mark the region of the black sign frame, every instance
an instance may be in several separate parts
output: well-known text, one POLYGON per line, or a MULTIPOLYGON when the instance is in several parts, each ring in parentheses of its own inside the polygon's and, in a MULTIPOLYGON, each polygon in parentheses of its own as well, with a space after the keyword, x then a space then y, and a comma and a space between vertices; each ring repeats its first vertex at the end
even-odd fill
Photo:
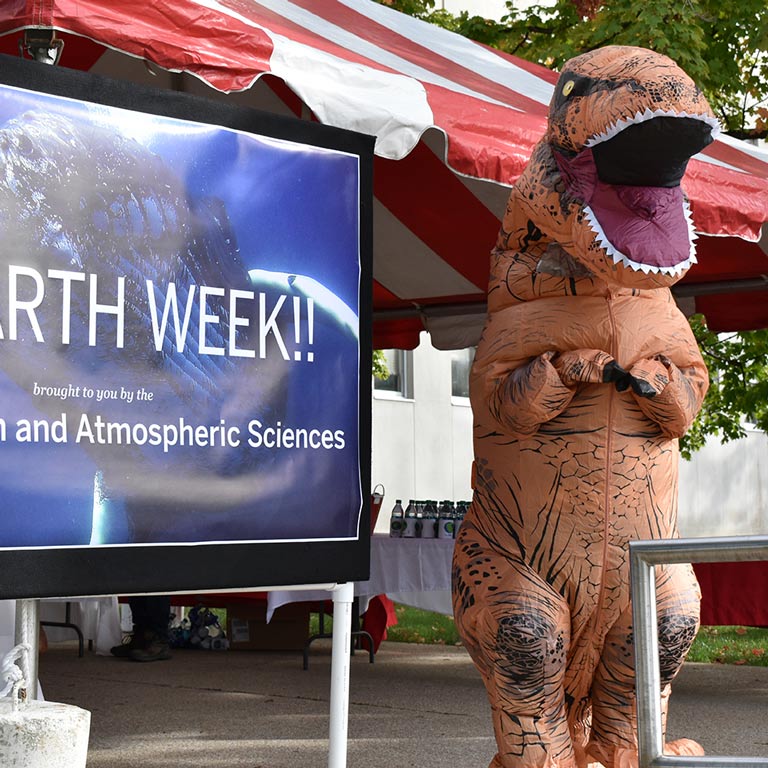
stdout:
POLYGON ((370 563, 370 511, 372 292, 373 137, 312 122, 282 116, 173 91, 153 89, 131 83, 0 55, 0 82, 10 86, 155 115, 194 121, 358 155, 360 168, 359 413, 359 466, 363 503, 357 539, 335 540, 218 543, 4 549, 0 553, 0 598, 11 599, 184 592, 225 591, 286 585, 338 583, 368 579, 370 563))

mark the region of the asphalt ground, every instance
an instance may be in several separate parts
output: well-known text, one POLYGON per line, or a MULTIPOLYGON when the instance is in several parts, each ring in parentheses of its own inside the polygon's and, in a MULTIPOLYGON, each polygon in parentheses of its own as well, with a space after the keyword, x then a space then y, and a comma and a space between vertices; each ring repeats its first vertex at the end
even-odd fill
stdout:
MULTIPOLYGON (((76 705, 92 712, 88 768, 326 768, 328 761, 330 677, 330 641, 313 642, 308 671, 302 669, 302 652, 174 650, 172 660, 145 664, 87 653, 79 659, 76 644, 57 643, 39 657, 40 680, 47 700, 76 705)), ((348 768, 486 768, 495 751, 489 711, 482 684, 464 648, 384 642, 371 665, 365 652, 356 652, 351 660, 348 768)), ((686 664, 673 688, 667 738, 690 737, 700 742, 709 754, 768 757, 768 667, 686 664)))

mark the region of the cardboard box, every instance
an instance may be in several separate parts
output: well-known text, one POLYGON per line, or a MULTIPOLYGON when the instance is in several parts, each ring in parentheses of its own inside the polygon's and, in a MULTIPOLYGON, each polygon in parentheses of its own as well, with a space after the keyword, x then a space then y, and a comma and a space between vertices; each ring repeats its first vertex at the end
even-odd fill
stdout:
POLYGON ((266 623, 266 602, 252 605, 236 604, 227 606, 227 636, 232 650, 302 650, 309 639, 309 622, 310 606, 306 603, 287 604, 278 608, 274 613, 270 622, 266 623))

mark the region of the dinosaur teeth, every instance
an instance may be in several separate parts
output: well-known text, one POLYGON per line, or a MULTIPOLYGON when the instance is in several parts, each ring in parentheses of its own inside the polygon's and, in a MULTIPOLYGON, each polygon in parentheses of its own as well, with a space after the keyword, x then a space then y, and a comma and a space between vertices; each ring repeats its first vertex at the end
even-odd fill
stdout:
POLYGON ((693 221, 691 208, 687 199, 683 199, 683 210, 686 223, 687 223, 690 243, 690 249, 689 262, 692 264, 698 263, 696 255, 696 249, 695 240, 698 239, 698 235, 695 230, 693 221))
POLYGON ((584 146, 588 148, 608 141, 627 128, 633 125, 639 124, 658 117, 690 118, 702 121, 711 127, 713 140, 722 132, 719 122, 712 115, 702 114, 692 114, 685 111, 681 112, 659 109, 653 110, 647 108, 642 111, 638 111, 633 117, 620 119, 586 141, 584 146))
POLYGON ((584 210, 586 220, 595 235, 595 242, 616 265, 620 264, 635 271, 640 271, 646 274, 662 274, 672 276, 678 276, 688 269, 692 264, 697 263, 695 252, 693 226, 690 209, 686 201, 684 205, 685 216, 689 227, 690 241, 689 258, 672 266, 660 266, 638 262, 633 260, 613 246, 605 234, 596 216, 590 207, 586 206, 584 210))

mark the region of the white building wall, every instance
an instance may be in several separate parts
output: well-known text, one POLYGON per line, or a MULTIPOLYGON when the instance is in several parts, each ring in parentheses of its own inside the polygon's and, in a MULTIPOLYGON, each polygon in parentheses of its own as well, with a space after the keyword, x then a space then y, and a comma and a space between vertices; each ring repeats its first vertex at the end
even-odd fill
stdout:
POLYGON ((454 402, 452 413, 453 452, 454 458, 453 485, 453 493, 447 497, 456 500, 471 500, 472 496, 471 481, 471 473, 473 457, 472 438, 472 412, 468 398, 456 398, 454 402))
POLYGON ((467 398, 451 399, 451 367, 450 354, 434 349, 424 333, 420 346, 413 352, 413 400, 378 392, 374 392, 372 440, 372 484, 382 483, 385 489, 385 498, 377 529, 383 531, 388 529, 388 514, 397 498, 407 499, 463 500, 471 498, 472 430, 471 410, 467 398))
POLYGON ((679 509, 679 527, 682 536, 768 535, 768 437, 763 431, 751 429, 745 438, 723 444, 711 437, 704 448, 696 453, 690 462, 681 461, 679 509))
MULTIPOLYGON (((433 348, 424 333, 420 346, 413 353, 413 400, 375 392, 373 407, 372 484, 382 483, 386 491, 377 531, 387 531, 389 513, 396 499, 451 499, 455 501, 471 499, 472 415, 468 399, 451 397, 451 355, 433 348)), ((768 437, 761 431, 751 430, 744 439, 722 445, 714 438, 688 462, 680 460, 679 524, 681 535, 686 537, 761 534, 768 535, 768 437)))
POLYGON ((374 487, 380 483, 384 488, 384 499, 376 530, 387 530, 387 524, 384 519, 394 504, 396 498, 410 498, 415 496, 415 463, 416 439, 414 425, 415 401, 391 399, 375 395, 373 406, 372 449, 372 467, 371 482, 374 487))

